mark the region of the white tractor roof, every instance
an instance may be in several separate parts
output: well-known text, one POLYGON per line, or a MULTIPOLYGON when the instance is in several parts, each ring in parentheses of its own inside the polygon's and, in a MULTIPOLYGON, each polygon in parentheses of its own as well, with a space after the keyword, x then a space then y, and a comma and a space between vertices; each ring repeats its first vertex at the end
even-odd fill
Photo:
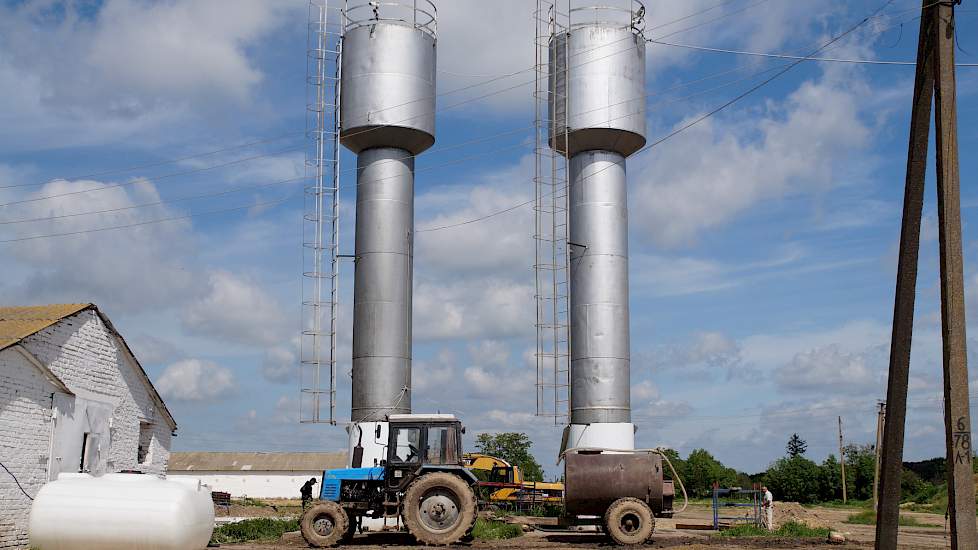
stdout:
POLYGON ((453 414, 392 414, 388 416, 388 421, 393 422, 443 422, 458 421, 457 417, 453 414))

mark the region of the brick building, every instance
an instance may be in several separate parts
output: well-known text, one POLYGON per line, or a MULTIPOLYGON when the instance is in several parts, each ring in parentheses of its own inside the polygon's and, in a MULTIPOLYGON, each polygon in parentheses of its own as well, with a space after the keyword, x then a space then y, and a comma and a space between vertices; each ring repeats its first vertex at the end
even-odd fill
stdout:
POLYGON ((5 468, 0 468, 0 548, 26 548, 30 499, 46 481, 55 479, 60 472, 89 472, 94 474, 132 470, 159 475, 166 473, 172 436, 177 428, 174 420, 133 353, 105 315, 92 303, 0 308, 0 463, 5 468))

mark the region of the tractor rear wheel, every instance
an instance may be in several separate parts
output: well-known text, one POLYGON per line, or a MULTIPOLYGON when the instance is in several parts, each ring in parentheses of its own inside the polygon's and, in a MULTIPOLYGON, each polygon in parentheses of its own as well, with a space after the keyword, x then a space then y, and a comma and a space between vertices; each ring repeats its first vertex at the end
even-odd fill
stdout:
POLYGON ((606 533, 618 544, 625 545, 641 544, 648 540, 654 530, 655 522, 653 514, 649 506, 640 499, 628 497, 616 500, 608 508, 604 516, 606 533))
POLYGON ((420 543, 431 545, 450 545, 458 542, 472 530, 477 516, 477 502, 475 494, 469 484, 456 475, 440 472, 422 475, 406 489, 403 505, 403 517, 408 530, 420 543))
POLYGON ((307 509, 300 520, 300 530, 303 537, 310 546, 319 548, 333 546, 339 543, 349 531, 350 521, 346 511, 337 503, 332 501, 321 501, 307 509))

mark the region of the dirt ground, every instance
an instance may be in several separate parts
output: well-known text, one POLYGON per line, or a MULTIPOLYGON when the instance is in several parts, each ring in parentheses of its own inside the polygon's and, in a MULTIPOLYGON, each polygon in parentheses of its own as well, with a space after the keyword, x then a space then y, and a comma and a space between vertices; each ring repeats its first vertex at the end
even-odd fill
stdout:
MULTIPOLYGON (((800 540, 769 538, 747 539, 731 539, 717 536, 710 531, 676 529, 676 524, 711 524, 712 512, 709 506, 694 505, 673 519, 658 519, 654 537, 644 548, 680 548, 696 550, 797 549, 828 548, 873 548, 875 526, 847 524, 844 520, 859 510, 816 507, 786 515, 804 515, 808 523, 828 527, 845 535, 847 542, 841 545, 831 545, 821 540, 800 540)), ((477 541, 462 546, 477 550, 505 550, 519 548, 566 549, 612 548, 605 535, 585 533, 558 533, 535 531, 514 539, 495 541, 477 541)), ((900 527, 899 546, 900 550, 915 550, 949 548, 949 541, 945 537, 943 516, 923 513, 905 513, 923 523, 934 524, 942 527, 900 527)), ((357 536, 351 545, 363 550, 379 550, 393 547, 406 548, 419 548, 408 534, 376 533, 357 536)), ((287 535, 285 540, 276 543, 225 545, 236 550, 259 550, 305 548, 300 537, 287 535)))

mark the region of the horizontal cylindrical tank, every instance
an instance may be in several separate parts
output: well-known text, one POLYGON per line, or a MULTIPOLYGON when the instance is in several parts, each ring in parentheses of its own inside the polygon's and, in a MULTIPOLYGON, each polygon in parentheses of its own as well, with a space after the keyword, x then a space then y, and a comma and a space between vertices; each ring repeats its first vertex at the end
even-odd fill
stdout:
POLYGON ((571 424, 630 423, 630 368, 627 193, 625 159, 620 153, 606 151, 585 151, 571 157, 569 197, 571 366, 571 424))
POLYGON ((343 40, 341 92, 341 142, 355 153, 374 147, 396 147, 418 154, 432 146, 435 140, 436 39, 433 32, 423 27, 386 20, 352 26, 346 30, 343 40))
POLYGON ((646 502, 657 516, 663 509, 663 480, 662 459, 658 454, 641 452, 631 453, 595 453, 582 451, 567 453, 564 458, 565 466, 565 507, 568 515, 603 515, 611 503, 623 497, 634 497, 646 502))
POLYGON ((153 476, 137 474, 108 474, 97 478, 87 474, 61 474, 57 480, 44 485, 33 501, 29 522, 30 547, 40 550, 184 550, 205 548, 211 537, 214 524, 214 510, 209 488, 195 479, 164 480, 153 476))
POLYGON ((645 39, 630 26, 605 23, 594 23, 585 25, 574 25, 565 33, 556 34, 550 42, 550 89, 555 91, 550 104, 550 117, 554 125, 551 146, 554 150, 571 156, 581 151, 597 149, 612 151, 628 156, 644 146, 646 141, 645 92, 645 39), (568 131, 565 144, 565 124, 568 131))
POLYGON ((352 421, 384 421, 387 414, 411 413, 412 297, 414 211, 414 159, 407 150, 396 148, 371 148, 361 152, 358 157, 357 202, 356 211, 352 385, 352 421))

